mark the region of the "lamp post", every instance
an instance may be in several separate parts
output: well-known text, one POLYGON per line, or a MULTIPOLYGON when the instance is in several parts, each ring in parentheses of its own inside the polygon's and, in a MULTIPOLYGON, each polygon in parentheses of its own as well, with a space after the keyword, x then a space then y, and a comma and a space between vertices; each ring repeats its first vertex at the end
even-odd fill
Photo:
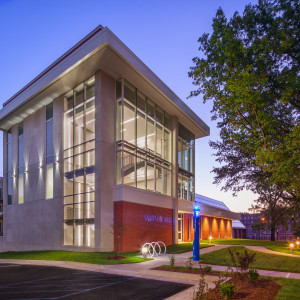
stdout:
POLYGON ((199 206, 195 205, 193 209, 194 216, 193 217, 194 238, 193 245, 193 261, 199 261, 200 256, 199 245, 199 236, 200 218, 200 210, 199 206))
POLYGON ((300 242, 298 241, 295 243, 297 244, 297 248, 299 248, 299 246, 300 242))
POLYGON ((212 242, 212 236, 209 236, 209 240, 211 244, 212 242))
POLYGON ((291 253, 293 253, 293 249, 294 245, 292 242, 290 245, 290 249, 291 253))

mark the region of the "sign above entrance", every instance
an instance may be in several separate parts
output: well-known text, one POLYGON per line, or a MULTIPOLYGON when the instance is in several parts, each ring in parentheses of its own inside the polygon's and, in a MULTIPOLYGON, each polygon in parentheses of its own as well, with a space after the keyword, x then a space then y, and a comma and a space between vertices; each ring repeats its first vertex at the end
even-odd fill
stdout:
POLYGON ((172 223, 172 219, 171 217, 156 215, 148 214, 144 214, 144 220, 147 222, 164 223, 172 223))

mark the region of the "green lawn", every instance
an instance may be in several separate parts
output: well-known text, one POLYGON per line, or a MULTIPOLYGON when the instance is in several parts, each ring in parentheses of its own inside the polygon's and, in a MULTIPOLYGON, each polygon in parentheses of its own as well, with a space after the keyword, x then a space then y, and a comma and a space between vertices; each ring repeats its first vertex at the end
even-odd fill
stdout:
MULTIPOLYGON (((278 255, 264 253, 255 251, 246 250, 252 252, 256 252, 256 260, 251 267, 264 270, 273 270, 280 271, 293 272, 300 273, 300 258, 296 257, 290 257, 278 255)), ((218 265, 232 265, 229 253, 227 248, 219 250, 215 251, 206 254, 200 255, 200 258, 202 263, 218 265)), ((230 248, 238 250, 239 252, 243 252, 245 249, 245 247, 237 246, 230 247, 230 248)))
MULTIPOLYGON (((191 242, 185 242, 187 243, 176 244, 172 244, 174 245, 167 246, 167 253, 170 254, 178 254, 186 252, 193 251, 193 243, 191 242)), ((201 244, 200 242, 200 249, 203 248, 210 247, 214 245, 205 244, 201 244)))
POLYGON ((122 253, 121 255, 126 257, 126 259, 114 260, 108 260, 108 258, 114 255, 118 255, 116 253, 108 252, 82 252, 60 251, 28 251, 24 252, 8 252, 0 253, 0 259, 11 259, 34 260, 41 260, 64 261, 69 261, 87 263, 104 265, 119 264, 136 263, 151 259, 144 259, 136 256, 141 254, 139 252, 127 253, 122 253))
POLYGON ((279 278, 271 277, 263 277, 266 278, 271 279, 273 280, 282 286, 276 298, 276 300, 289 300, 294 299, 292 300, 300 299, 300 280, 294 279, 279 278))
MULTIPOLYGON (((263 246, 270 250, 280 252, 286 253, 290 253, 290 250, 289 243, 285 241, 274 241, 276 242, 268 241, 257 240, 247 239, 221 239, 219 240, 213 240, 212 243, 215 244, 235 245, 256 246, 263 246)), ((293 254, 300 255, 300 248, 296 248, 296 244, 294 242, 294 249, 293 254)), ((209 243, 209 241, 200 241, 204 243, 209 243)))

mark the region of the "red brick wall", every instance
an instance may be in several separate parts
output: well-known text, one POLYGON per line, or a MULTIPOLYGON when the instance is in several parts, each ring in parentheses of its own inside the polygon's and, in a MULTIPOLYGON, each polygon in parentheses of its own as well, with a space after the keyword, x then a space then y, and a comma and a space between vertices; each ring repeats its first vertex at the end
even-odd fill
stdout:
POLYGON ((208 239, 210 235, 210 230, 209 217, 203 216, 201 216, 201 224, 202 236, 202 240, 208 240, 208 239))
POLYGON ((225 221, 224 219, 220 219, 220 239, 224 239, 225 237, 225 221))
POLYGON ((226 220, 226 238, 232 238, 232 220, 226 220))
POLYGON ((172 209, 162 208, 123 201, 114 202, 114 216, 115 220, 114 225, 114 246, 116 252, 119 246, 119 239, 120 241, 120 246, 121 252, 127 252, 140 250, 143 244, 147 242, 152 242, 161 241, 168 245, 172 244, 172 209), (117 236, 118 229, 123 227, 124 235, 118 239, 117 236), (151 216, 156 218, 151 220, 151 216))
POLYGON ((213 239, 218 239, 218 222, 217 218, 212 218, 212 231, 211 235, 213 239))
POLYGON ((183 231, 184 229, 183 236, 183 240, 184 242, 188 241, 188 221, 189 215, 187 214, 183 214, 183 231))

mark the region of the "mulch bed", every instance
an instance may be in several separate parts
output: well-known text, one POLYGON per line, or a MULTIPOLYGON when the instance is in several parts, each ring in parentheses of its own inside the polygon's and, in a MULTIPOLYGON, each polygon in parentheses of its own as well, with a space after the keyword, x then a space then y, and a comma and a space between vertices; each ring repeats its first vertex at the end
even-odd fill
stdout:
MULTIPOLYGON (((275 300, 276 296, 281 288, 281 286, 272 280, 270 279, 259 278, 253 282, 247 281, 249 280, 239 281, 239 282, 233 279, 229 280, 228 283, 235 283, 235 294, 231 299, 255 300, 259 299, 260 300, 275 300)), ((216 290, 213 290, 208 293, 210 299, 225 299, 222 297, 220 292, 216 290)))
MULTIPOLYGON (((232 299, 255 300, 259 299, 260 300, 275 300, 276 296, 281 288, 281 286, 272 280, 270 279, 259 278, 252 282, 246 278, 242 280, 234 277, 237 277, 233 275, 233 278, 226 282, 235 284, 235 293, 232 299)), ((197 274, 201 274, 199 270, 175 269, 171 269, 167 267, 155 267, 154 270, 168 271, 197 274)), ((208 294, 208 299, 224 299, 221 294, 218 290, 210 290, 208 294)), ((218 274, 214 272, 210 272, 205 275, 212 275, 216 276, 216 281, 218 274)))
POLYGON ((109 260, 115 260, 126 259, 126 257, 122 256, 112 256, 107 259, 109 260))

